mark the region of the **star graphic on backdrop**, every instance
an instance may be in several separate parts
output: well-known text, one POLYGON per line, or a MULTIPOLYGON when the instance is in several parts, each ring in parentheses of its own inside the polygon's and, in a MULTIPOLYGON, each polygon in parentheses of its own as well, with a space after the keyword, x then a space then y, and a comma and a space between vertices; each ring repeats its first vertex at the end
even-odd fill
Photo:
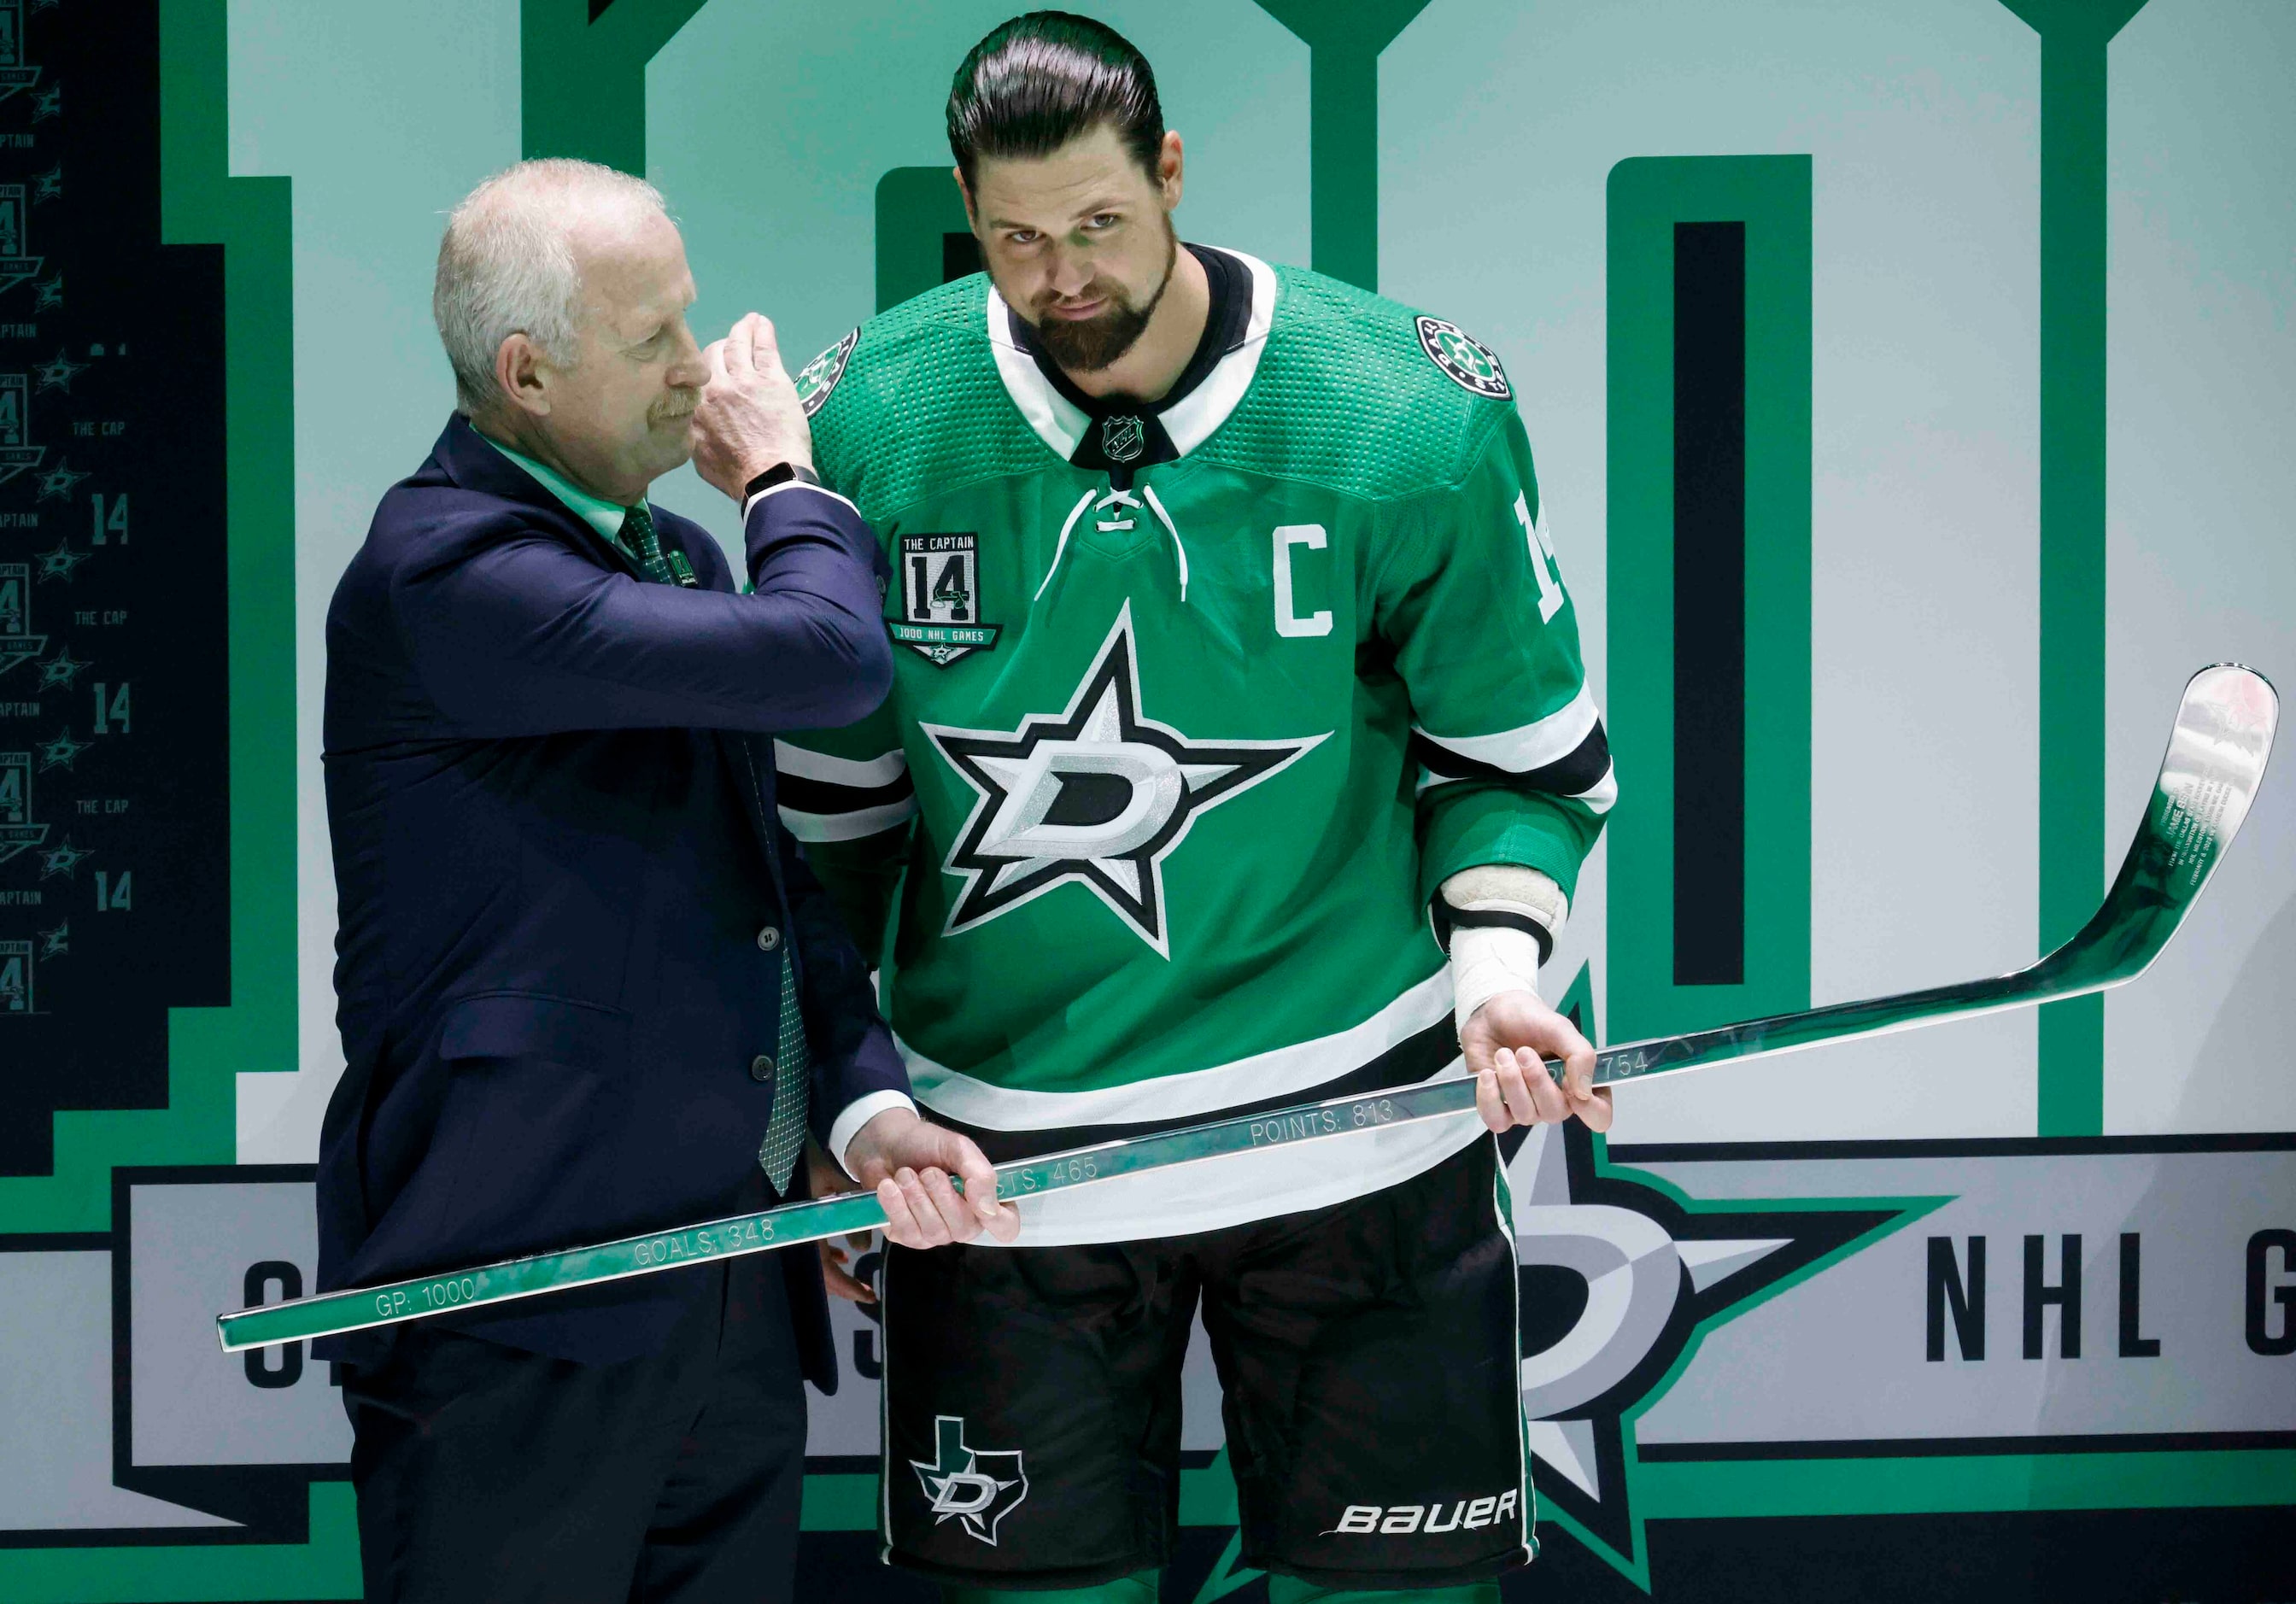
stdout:
POLYGON ((87 667, 90 664, 71 659, 67 647, 55 657, 41 664, 40 685, 42 689, 56 686, 69 688, 74 684, 78 675, 87 667))
POLYGON ((35 204, 61 197, 63 192, 62 179, 63 170, 60 162, 56 167, 45 173, 37 176, 35 192, 33 198, 35 204))
POLYGON ((39 554, 41 580, 60 577, 70 583, 77 566, 90 559, 92 553, 73 552, 67 540, 52 551, 39 554))
MULTIPOLYGON (((1539 1501, 1575 1520, 1581 1539, 1610 1551, 1630 1575, 1646 1564, 1628 1457, 1640 1411, 1665 1393, 1681 1354, 1700 1332, 1742 1313, 1780 1281, 1885 1234, 1903 1215, 1903 1207, 1882 1199, 1788 1209, 1679 1197, 1612 1163, 1583 1125, 1521 1127, 1501 1137, 1521 1259, 1522 1373, 1528 1440, 1539 1501), (1574 1343, 1590 1277, 1604 1281, 1612 1330, 1597 1353, 1574 1343), (1576 1299, 1561 1294, 1565 1281, 1580 1288, 1576 1299)), ((1591 1020, 1591 1009, 1574 1008, 1584 971, 1562 1011, 1591 1020)))
POLYGON ((70 951, 70 927, 67 921, 53 929, 38 932, 42 945, 39 956, 47 959, 67 955, 70 951))
POLYGON ((47 10, 57 8, 61 4, 61 0, 32 0, 31 13, 36 14, 47 10))
POLYGON ((76 878, 76 871, 80 863, 94 854, 91 850, 74 848, 68 837, 62 845, 41 853, 41 880, 45 880, 59 874, 70 878, 76 878))
POLYGON ((89 476, 86 472, 70 470, 67 462, 60 462, 55 468, 47 471, 41 475, 37 500, 69 499, 77 485, 89 476))
POLYGON ((58 766, 69 770, 73 768, 78 756, 88 749, 88 743, 77 742, 67 729, 52 741, 40 747, 41 773, 58 766))
POLYGON ((34 114, 31 120, 36 123, 60 117, 62 99, 62 85, 57 84, 36 95, 34 114))
POLYGON ((1158 953, 1168 955, 1162 884, 1162 860, 1180 844, 1198 815, 1276 774, 1328 737, 1265 741, 1194 741, 1144 716, 1128 601, 1061 716, 1029 716, 1012 732, 922 726, 943 757, 977 794, 972 811, 943 867, 966 880, 947 921, 949 934, 972 928, 1068 882, 1083 884, 1158 953))
POLYGON ((53 278, 37 282, 35 312, 60 308, 63 304, 62 284, 64 276, 60 272, 53 278))
POLYGON ((71 362, 66 352, 60 350, 50 363, 37 366, 36 371, 38 376, 37 392, 60 388, 69 393, 71 381, 80 372, 86 371, 87 364, 71 362))

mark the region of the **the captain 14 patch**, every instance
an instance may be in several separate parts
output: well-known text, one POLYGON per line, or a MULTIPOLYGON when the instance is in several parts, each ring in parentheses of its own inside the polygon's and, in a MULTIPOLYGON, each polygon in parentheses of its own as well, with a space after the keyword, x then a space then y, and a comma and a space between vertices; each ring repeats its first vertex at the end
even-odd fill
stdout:
POLYGON ((1453 381, 1476 395, 1496 399, 1506 399, 1512 392, 1499 360, 1491 350, 1451 323, 1422 315, 1415 319, 1416 332, 1423 352, 1453 381))
POLYGON ((903 612, 901 619, 889 622, 890 636, 942 667, 974 651, 994 647, 1000 626, 982 622, 977 533, 905 534, 899 538, 903 612))

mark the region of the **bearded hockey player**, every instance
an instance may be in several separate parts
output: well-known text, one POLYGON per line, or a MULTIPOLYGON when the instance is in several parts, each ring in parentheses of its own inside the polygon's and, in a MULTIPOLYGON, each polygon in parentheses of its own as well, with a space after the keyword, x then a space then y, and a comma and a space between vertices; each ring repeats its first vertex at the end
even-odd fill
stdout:
POLYGON ((1316 274, 1176 240, 1183 157, 1139 53, 1098 22, 1042 12, 999 27, 963 63, 947 113, 961 183, 988 270, 891 309, 824 352, 800 375, 822 479, 854 501, 886 546, 898 686, 867 724, 779 748, 783 815, 882 963, 882 994, 920 1098, 999 1159, 1436 1076, 1478 1074, 1480 1112, 1167 1169, 1024 1202, 1021 1242, 888 1255, 882 1535, 888 1559, 950 1583, 949 1597, 1150 1600, 1177 1532, 1182 1363, 1198 1305, 1218 1367, 1247 1565, 1267 1570, 1283 1604, 1366 1589, 1475 1600, 1535 1551, 1519 1395, 1516 1257, 1492 1131, 1530 1120, 1610 1122, 1586 1041, 1538 998, 1535 981, 1615 789, 1507 377, 1492 354, 1453 325, 1316 274), (1538 1059, 1567 1060, 1557 1089, 1538 1059))

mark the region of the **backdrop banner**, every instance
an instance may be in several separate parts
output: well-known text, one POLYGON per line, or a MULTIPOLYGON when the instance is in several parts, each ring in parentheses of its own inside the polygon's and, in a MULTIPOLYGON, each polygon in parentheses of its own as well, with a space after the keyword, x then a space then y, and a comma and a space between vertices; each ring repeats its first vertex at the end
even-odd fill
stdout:
MULTIPOLYGON (((2296 1447, 2296 1397, 2286 1363, 2296 1339, 2296 1136, 1622 1147, 1547 1128, 1505 1142, 1525 1306, 1521 1388, 1551 1553, 1573 1541, 1644 1581, 1670 1519, 1778 1511, 1871 1517, 1920 1510, 1956 1478, 1973 1477, 1962 1501, 2008 1513, 2034 1505, 2037 1456, 2144 1454, 2152 1474, 2206 1483, 2214 1453, 2296 1447)), ((110 1480, 171 1506, 145 1538, 193 1523, 240 1543, 304 1539, 308 1484, 345 1478, 350 1435, 326 1365, 308 1361, 302 1343, 224 1356, 212 1340, 216 1308, 300 1295, 315 1271, 309 1169, 292 1166, 118 1169, 110 1240, 10 1256, 19 1322, 92 1262, 109 1270, 111 1355, 99 1395, 77 1400, 84 1419, 111 1413, 110 1480)), ((834 1306, 841 1376, 834 1395, 813 1395, 808 1448, 819 1532, 873 1531, 880 1407, 873 1308, 834 1306)), ((1218 1381, 1200 1326, 1188 1356, 1183 1440, 1196 1514, 1233 1499, 1223 1476, 1218 1381)), ((0 1486, 15 1510, 86 1469, 89 1444, 61 1433, 17 1444, 0 1486)), ((49 1380, 70 1387, 75 1359, 51 1354, 49 1380)), ((1685 1578, 1664 1592, 1712 1597, 1685 1578)))
MULTIPOLYGON (((2262 0, 1078 0, 1143 47, 1186 155, 1181 235, 1374 288, 1503 363, 1536 455, 1541 544, 1567 579, 1620 790, 1545 975, 1590 1038, 1624 1043, 2014 970, 2062 945, 2103 899, 2192 669, 2230 659, 2296 686, 2296 321, 2294 6, 2262 0)), ((221 1354, 215 1315, 315 1290, 314 1161, 340 1059, 319 723, 327 602, 384 489, 417 466, 453 403, 429 303, 442 214, 521 156, 583 155, 656 182, 685 233, 704 340, 754 307, 772 316, 790 369, 835 374, 872 315, 980 267, 941 126, 950 72, 1006 0, 0 0, 0 1599, 14 1604, 356 1600, 362 1585, 340 1379, 300 1342, 221 1354)), ((1572 1128, 1504 1137, 1522 1297, 1520 1379, 1541 1543, 1508 1600, 1762 1604, 2080 1599, 2086 1604, 2289 1604, 2296 1580, 2296 782, 2269 776, 2216 879, 2158 963, 2117 992, 1622 1088, 1608 1140, 1572 1128)), ((810 1400, 799 1598, 926 1604, 933 1589, 878 1563, 880 1331, 873 1306, 832 1305, 840 1385, 810 1400)), ((1164 1604, 1265 1603, 1267 1582, 1242 1567, 1217 1375, 1200 1326, 1185 1369, 1179 1543, 1164 1604)), ((1333 1530, 1406 1530, 1455 1514, 1431 1487, 1422 1502, 1335 1507, 1333 1530)), ((734 507, 683 469, 652 494, 740 548, 734 507)), ((1250 528, 1189 532, 1190 550, 1268 550, 1250 528)))

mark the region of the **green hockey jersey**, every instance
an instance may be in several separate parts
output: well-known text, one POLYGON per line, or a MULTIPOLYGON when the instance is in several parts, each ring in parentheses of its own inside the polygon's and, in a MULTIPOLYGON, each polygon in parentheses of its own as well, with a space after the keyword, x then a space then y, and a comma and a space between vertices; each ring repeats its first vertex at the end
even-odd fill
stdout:
MULTIPOLYGON (((922 1103, 1002 1158, 1462 1070, 1452 1029, 1450 982, 1426 912, 1442 879, 1477 863, 1528 864, 1570 889, 1615 794, 1606 741, 1583 675, 1573 611, 1541 519, 1529 448, 1501 364, 1456 327, 1324 277, 1225 252, 1224 269, 1248 297, 1207 372, 1158 407, 1111 412, 1067 389, 983 276, 955 282, 881 315, 800 373, 820 471, 876 528, 893 571, 885 605, 898 667, 889 702, 862 725, 778 742, 783 816, 824 878, 850 888, 903 868, 882 956, 882 995, 922 1103)), ((1026 1244, 1181 1233, 1331 1202, 1406 1178, 1459 1149, 1480 1129, 1472 1116, 1270 1150, 1218 1178, 1198 1165, 1035 1199, 1026 1244)))

